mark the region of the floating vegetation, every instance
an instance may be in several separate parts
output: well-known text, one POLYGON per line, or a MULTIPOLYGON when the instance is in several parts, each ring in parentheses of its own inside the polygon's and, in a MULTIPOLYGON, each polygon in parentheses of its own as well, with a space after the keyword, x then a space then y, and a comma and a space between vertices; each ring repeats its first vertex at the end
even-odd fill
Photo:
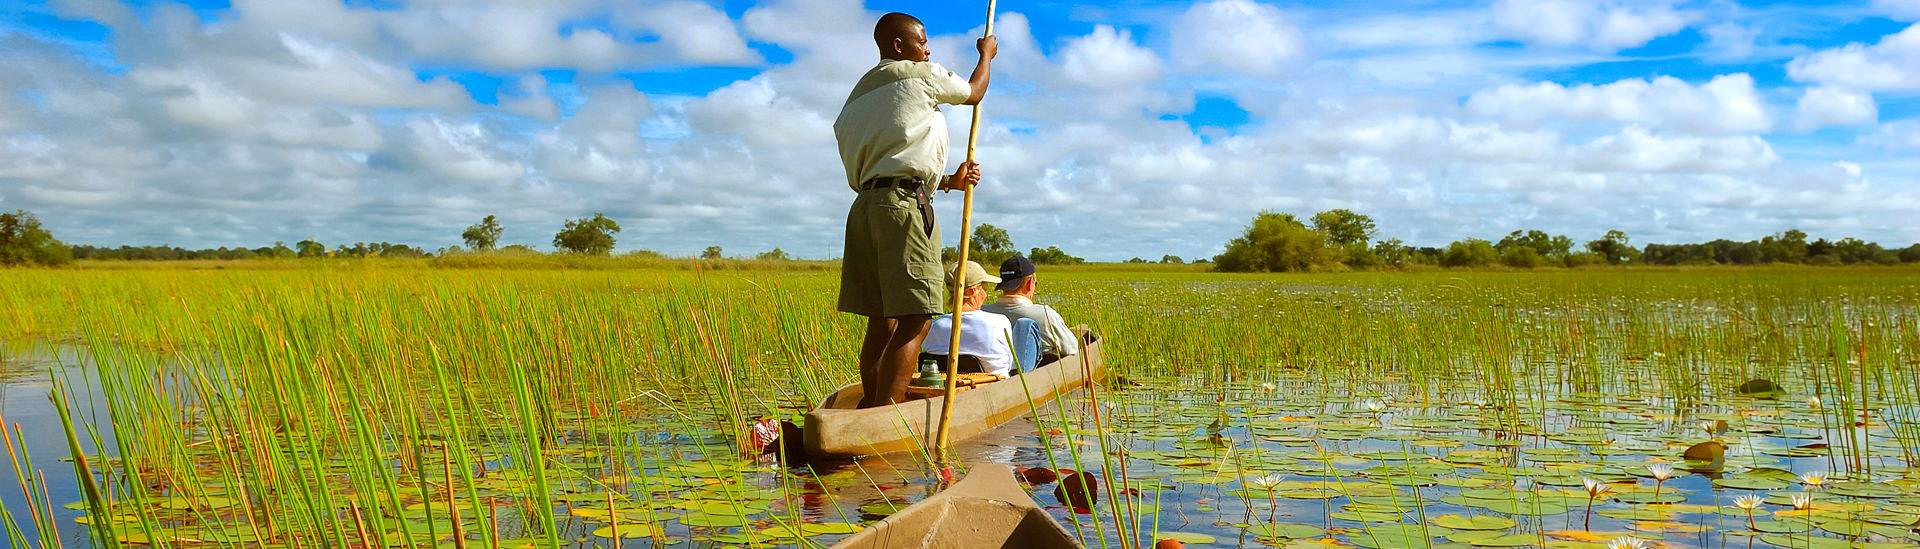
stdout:
MULTIPOLYGON (((1650 547, 1654 546, 1909 547, 1920 543, 1920 279, 1891 270, 1817 270, 1269 275, 1051 272, 1045 300, 1105 334, 1110 383, 1032 410, 1036 418, 961 445, 962 458, 1011 462, 1061 521, 1093 547, 1342 545, 1364 547, 1650 547)), ((7 271, 0 292, 11 384, 46 386, 67 416, 46 438, 8 429, 8 488, 0 518, 11 545, 437 547, 812 547, 829 544, 930 494, 937 474, 914 454, 810 465, 777 448, 768 456, 748 451, 749 426, 762 418, 789 419, 853 377, 861 323, 832 311, 832 273, 545 272, 416 270, 371 267, 249 272, 133 271, 7 271)))

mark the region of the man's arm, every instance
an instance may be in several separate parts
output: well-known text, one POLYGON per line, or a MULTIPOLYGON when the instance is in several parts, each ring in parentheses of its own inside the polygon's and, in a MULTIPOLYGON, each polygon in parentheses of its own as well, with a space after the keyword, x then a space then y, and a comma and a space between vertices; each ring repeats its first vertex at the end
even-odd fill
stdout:
POLYGON ((984 98, 989 86, 991 61, 997 54, 997 38, 990 36, 977 40, 977 46, 980 56, 968 82, 972 92, 963 104, 968 105, 978 105, 984 98))

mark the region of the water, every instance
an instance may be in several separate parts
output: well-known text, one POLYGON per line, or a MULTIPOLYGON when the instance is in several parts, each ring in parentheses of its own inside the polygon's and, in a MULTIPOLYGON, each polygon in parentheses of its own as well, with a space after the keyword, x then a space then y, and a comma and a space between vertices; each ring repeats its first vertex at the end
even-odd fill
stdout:
MULTIPOLYGON (((1034 498, 1092 546, 1117 545, 1107 468, 1124 466, 1136 496, 1123 529, 1143 537, 1182 537, 1193 547, 1267 547, 1325 539, 1368 547, 1445 545, 1590 547, 1627 536, 1674 547, 1806 546, 1848 539, 1899 546, 1920 546, 1911 521, 1920 519, 1920 480, 1903 457, 1911 451, 1882 423, 1858 428, 1872 473, 1846 476, 1833 419, 1798 396, 1680 404, 1659 395, 1561 390, 1513 399, 1511 408, 1465 380, 1446 387, 1416 387, 1392 378, 1332 381, 1280 372, 1253 379, 1166 378, 1103 389, 1103 423, 1095 425, 1084 390, 1043 409, 1038 424, 1026 417, 956 447, 960 461, 1087 470, 1101 478, 1102 495, 1080 513, 1053 496, 1055 485, 1036 486, 1034 498), (1714 438, 1730 446, 1718 471, 1689 475, 1682 450, 1714 438), (1763 533, 1752 531, 1732 499, 1740 494, 1769 497, 1755 513, 1763 533), (1684 471, 1657 488, 1647 464, 1669 462, 1684 471), (1611 493, 1594 499, 1590 516, 1582 480, 1610 481, 1611 493), (1791 496, 1805 492, 1817 498, 1813 515, 1791 513, 1791 496), (1830 472, 1822 486, 1808 485, 1799 474, 1830 472), (1728 430, 1710 435, 1702 422, 1728 421, 1728 430), (1097 427, 1109 433, 1104 444, 1091 435, 1097 427)), ((702 434, 638 428, 612 437, 635 437, 651 447, 644 476, 621 490, 653 504, 664 541, 691 548, 782 542, 776 526, 797 515, 806 522, 864 522, 929 495, 935 483, 931 472, 913 456, 889 456, 781 470, 770 461, 735 462, 702 434), (710 508, 737 501, 746 504, 739 513, 710 508)), ((47 377, 60 374, 75 390, 75 416, 110 426, 88 380, 91 369, 79 348, 13 343, 0 348, 0 412, 21 431, 27 453, 46 476, 61 539, 70 548, 89 545, 87 532, 64 505, 80 501, 47 377)), ((606 544, 590 511, 605 508, 606 486, 632 477, 605 469, 609 433, 564 433, 552 449, 562 541, 579 548, 606 544)), ((507 499, 524 484, 509 459, 496 457, 480 473, 484 488, 507 499)), ((521 506, 503 505, 483 518, 466 512, 467 532, 484 519, 511 539, 529 536, 521 506)), ((0 499, 31 538, 35 537, 11 468, 0 470, 0 499)), ((171 534, 213 540, 200 517, 165 513, 171 534)), ((405 516, 418 531, 448 532, 443 510, 405 516)), ((239 523, 227 522, 228 541, 247 543, 239 523)), ((624 547, 650 547, 654 539, 625 539, 624 547)), ((841 534, 817 534, 812 541, 831 544, 841 534)), ((445 478, 428 467, 427 483, 445 478)), ((1905 417, 1885 408, 1881 417, 1905 417)))

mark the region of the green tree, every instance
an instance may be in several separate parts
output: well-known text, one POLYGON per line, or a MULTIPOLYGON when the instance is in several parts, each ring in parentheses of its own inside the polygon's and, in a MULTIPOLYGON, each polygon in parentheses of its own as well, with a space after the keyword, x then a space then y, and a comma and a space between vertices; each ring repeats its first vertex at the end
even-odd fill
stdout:
POLYGON ((713 245, 705 248, 702 252, 700 256, 701 259, 710 261, 717 260, 724 258, 722 247, 717 245, 713 245))
POLYGON ((1377 258, 1382 266, 1393 268, 1402 268, 1414 263, 1415 252, 1413 248, 1405 245, 1400 239, 1390 239, 1376 242, 1371 251, 1372 255, 1377 258))
POLYGON ((560 250, 587 255, 608 255, 615 246, 615 235, 621 231, 619 224, 602 213, 595 213, 593 217, 567 221, 563 229, 554 236, 553 245, 560 250))
POLYGON ((1217 270, 1227 272, 1269 272, 1302 271, 1340 263, 1341 253, 1322 232, 1309 228, 1292 215, 1278 212, 1264 211, 1257 215, 1241 237, 1236 238, 1228 243, 1225 251, 1213 259, 1217 270))
POLYGON ((1619 265, 1630 263, 1637 259, 1639 255, 1639 251, 1630 246, 1628 236, 1622 231, 1615 229, 1607 232, 1601 239, 1588 242, 1586 246, 1588 250, 1598 255, 1608 264, 1619 265))
POLYGON ((1809 257, 1808 249, 1807 234, 1797 229, 1790 229, 1776 235, 1772 235, 1762 238, 1759 246, 1760 260, 1764 262, 1791 263, 1804 263, 1809 257))
POLYGON ((503 232, 503 228, 498 222, 495 215, 488 215, 479 223, 468 227, 462 232, 462 237, 468 247, 478 251, 490 251, 494 250, 503 232))
POLYGON ((763 261, 790 261, 792 258, 780 248, 776 247, 771 250, 756 255, 755 259, 763 261))
POLYGON ((1181 257, 1173 255, 1164 255, 1159 262, 1163 264, 1185 264, 1185 261, 1181 257))
POLYGON ((992 224, 983 224, 975 227, 970 239, 969 259, 977 262, 984 266, 995 266, 1018 253, 1008 232, 992 224))
POLYGON ((1068 254, 1056 246, 1050 246, 1046 248, 1032 248, 1027 256, 1029 260, 1036 264, 1047 265, 1061 265, 1080 264, 1086 261, 1082 258, 1068 254))
POLYGON ((326 256, 326 247, 321 243, 311 239, 307 239, 296 243, 296 256, 302 258, 314 258, 326 256))
POLYGON ((1312 219, 1313 227, 1326 235, 1330 243, 1345 248, 1368 245, 1376 231, 1375 221, 1368 216, 1346 209, 1334 209, 1315 214, 1312 219))
POLYGON ((1441 265, 1451 267, 1479 267, 1494 264, 1499 258, 1499 253, 1491 242, 1481 239, 1469 238, 1463 240, 1450 243, 1441 258, 1441 265))
POLYGON ((36 216, 24 210, 17 210, 11 213, 0 213, 0 266, 30 265, 59 266, 70 262, 73 258, 73 249, 54 238, 42 225, 36 216))

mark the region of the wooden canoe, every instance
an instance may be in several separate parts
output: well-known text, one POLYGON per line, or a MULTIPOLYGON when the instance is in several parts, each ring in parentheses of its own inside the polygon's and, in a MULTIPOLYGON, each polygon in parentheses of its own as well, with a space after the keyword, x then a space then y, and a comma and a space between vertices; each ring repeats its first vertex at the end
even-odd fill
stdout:
POLYGON ((1041 549, 1080 549, 1084 546, 1028 496, 1016 482, 1010 467, 999 464, 974 465, 966 478, 943 491, 908 507, 834 545, 832 549, 982 549, 1005 548, 1041 549))
MULTIPOLYGON (((938 427, 940 411, 946 397, 940 396, 873 408, 856 409, 864 393, 858 383, 840 388, 805 417, 804 442, 808 454, 815 458, 840 458, 917 451, 924 445, 925 434, 938 427)), ((957 393, 949 435, 951 441, 961 441, 985 432, 1029 412, 1029 393, 1032 406, 1045 405, 1058 396, 1086 384, 1090 376, 1097 378, 1103 370, 1100 340, 1077 330, 1084 341, 1080 353, 1003 381, 983 385, 957 393)))

